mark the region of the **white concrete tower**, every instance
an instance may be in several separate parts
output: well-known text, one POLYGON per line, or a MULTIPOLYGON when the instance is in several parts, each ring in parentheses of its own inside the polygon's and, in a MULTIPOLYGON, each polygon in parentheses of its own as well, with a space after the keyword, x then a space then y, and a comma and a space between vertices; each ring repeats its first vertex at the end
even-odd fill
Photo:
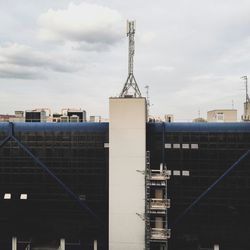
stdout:
POLYGON ((144 174, 146 162, 146 98, 124 98, 110 98, 109 106, 110 110, 109 137, 109 250, 143 250, 145 246, 145 222, 143 218, 145 210, 145 178, 144 174))

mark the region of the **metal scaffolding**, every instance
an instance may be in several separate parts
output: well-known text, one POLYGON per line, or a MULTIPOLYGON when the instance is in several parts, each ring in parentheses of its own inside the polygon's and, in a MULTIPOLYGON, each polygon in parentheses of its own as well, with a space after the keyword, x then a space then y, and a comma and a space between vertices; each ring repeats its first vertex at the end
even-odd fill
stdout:
POLYGON ((147 152, 146 161, 145 188, 145 198, 146 202, 145 207, 145 249, 150 250, 152 245, 159 245, 162 249, 166 250, 168 245, 168 240, 170 237, 171 232, 168 226, 168 208, 170 208, 170 200, 167 196, 167 182, 170 178, 170 175, 165 167, 159 170, 151 169, 150 162, 150 151, 147 152), (155 197, 157 192, 159 192, 161 197, 155 197))

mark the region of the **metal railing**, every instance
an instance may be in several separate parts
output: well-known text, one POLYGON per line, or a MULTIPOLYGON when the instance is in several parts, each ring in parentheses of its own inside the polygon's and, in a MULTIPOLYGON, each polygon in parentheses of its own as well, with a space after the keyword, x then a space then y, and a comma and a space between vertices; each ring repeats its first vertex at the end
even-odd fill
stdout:
POLYGON ((167 210, 165 209, 170 208, 170 199, 162 199, 152 198, 152 200, 151 198, 149 202, 150 206, 150 209, 156 209, 167 210))
POLYGON ((171 234, 171 233, 170 229, 156 228, 151 228, 150 234, 151 240, 166 240, 170 238, 171 234))
POLYGON ((150 180, 154 180, 158 181, 156 180, 162 181, 162 180, 164 181, 170 179, 170 176, 168 171, 166 170, 150 170, 149 174, 149 178, 150 180))

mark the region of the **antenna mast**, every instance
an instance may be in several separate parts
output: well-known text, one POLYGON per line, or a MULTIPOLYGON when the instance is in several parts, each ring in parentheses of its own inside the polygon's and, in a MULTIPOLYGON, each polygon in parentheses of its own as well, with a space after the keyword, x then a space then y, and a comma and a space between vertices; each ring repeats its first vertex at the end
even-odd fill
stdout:
POLYGON ((244 77, 240 77, 244 80, 245 80, 246 95, 246 103, 248 103, 250 101, 248 93, 248 77, 246 76, 242 76, 244 77))
POLYGON ((128 91, 131 87, 133 90, 133 97, 141 97, 141 93, 139 89, 133 73, 134 62, 135 44, 135 38, 134 40, 135 32, 135 21, 127 21, 127 35, 129 38, 129 50, 128 69, 128 76, 126 82, 120 95, 120 97, 127 97, 125 96, 129 95, 128 91))
POLYGON ((242 76, 241 79, 245 80, 246 96, 246 100, 244 104, 244 114, 242 119, 245 121, 249 121, 249 115, 248 108, 250 100, 248 94, 248 77, 246 76, 242 76))
POLYGON ((149 85, 147 85, 145 86, 146 90, 146 94, 147 106, 148 115, 149 113, 150 104, 149 93, 149 85))

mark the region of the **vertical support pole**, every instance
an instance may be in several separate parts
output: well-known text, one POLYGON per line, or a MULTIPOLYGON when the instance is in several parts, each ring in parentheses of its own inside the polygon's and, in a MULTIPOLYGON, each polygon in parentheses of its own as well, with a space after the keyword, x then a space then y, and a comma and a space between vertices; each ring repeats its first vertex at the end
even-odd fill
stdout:
POLYGON ((17 250, 17 237, 12 237, 12 250, 17 250))
POLYGON ((60 250, 65 250, 65 239, 61 238, 63 239, 60 239, 60 250))
MULTIPOLYGON (((166 171, 167 170, 165 158, 165 131, 166 133, 165 128, 165 124, 166 123, 162 122, 162 163, 163 171, 166 171)), ((167 231, 169 226, 168 223, 168 211, 166 208, 165 223, 165 228, 167 231)), ((168 194, 167 181, 166 179, 165 188, 165 198, 168 199, 168 194)), ((168 240, 167 240, 163 249, 168 249, 168 240)))
POLYGON ((97 250, 98 249, 98 245, 97 240, 94 240, 94 250, 97 250))
POLYGON ((219 250, 219 245, 217 244, 214 245, 214 250, 219 250))
POLYGON ((160 173, 162 173, 164 168, 163 165, 163 163, 160 163, 160 173))

